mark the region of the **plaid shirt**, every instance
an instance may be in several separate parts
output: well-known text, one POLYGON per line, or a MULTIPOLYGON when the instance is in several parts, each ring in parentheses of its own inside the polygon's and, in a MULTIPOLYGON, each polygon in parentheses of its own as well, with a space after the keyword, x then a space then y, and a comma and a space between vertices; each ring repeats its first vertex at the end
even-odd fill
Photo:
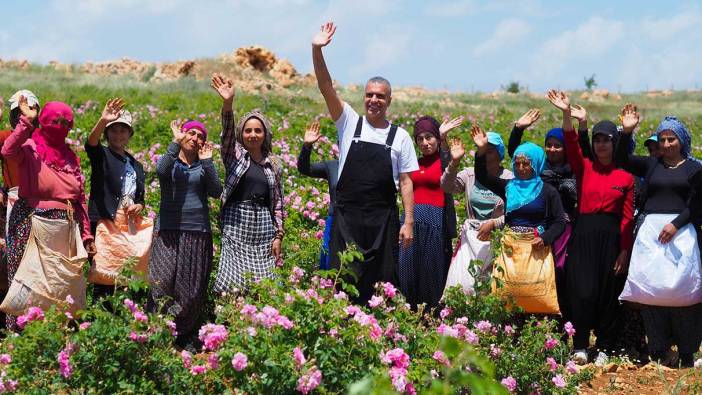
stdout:
MULTIPOLYGON (((241 144, 236 141, 234 130, 234 113, 231 111, 223 111, 221 115, 222 124, 221 147, 221 153, 226 171, 224 187, 221 197, 223 207, 241 179, 249 168, 251 159, 247 150, 241 144)), ((270 210, 273 215, 276 231, 276 237, 282 237, 284 233, 283 220, 284 222, 283 189, 281 181, 281 170, 276 171, 268 157, 265 157, 262 163, 264 172, 268 181, 270 196, 270 210)))

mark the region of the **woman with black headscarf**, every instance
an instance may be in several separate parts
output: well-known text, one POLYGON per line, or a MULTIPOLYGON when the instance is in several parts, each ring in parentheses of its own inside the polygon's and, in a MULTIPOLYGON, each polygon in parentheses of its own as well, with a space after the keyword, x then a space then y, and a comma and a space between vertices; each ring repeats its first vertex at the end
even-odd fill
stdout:
POLYGON ((622 288, 632 242, 634 181, 630 173, 617 168, 614 159, 614 151, 619 135, 616 125, 609 121, 598 122, 592 129, 592 160, 584 156, 571 120, 572 115, 569 98, 565 93, 551 90, 548 94, 549 101, 563 113, 563 126, 568 161, 577 179, 578 191, 578 219, 569 244, 566 264, 567 298, 571 317, 576 329, 574 340, 574 360, 581 364, 587 362, 590 331, 594 329, 597 337, 597 347, 601 350, 596 362, 603 363, 607 360, 607 352, 616 351, 618 337, 621 332, 620 307, 617 298, 622 288))

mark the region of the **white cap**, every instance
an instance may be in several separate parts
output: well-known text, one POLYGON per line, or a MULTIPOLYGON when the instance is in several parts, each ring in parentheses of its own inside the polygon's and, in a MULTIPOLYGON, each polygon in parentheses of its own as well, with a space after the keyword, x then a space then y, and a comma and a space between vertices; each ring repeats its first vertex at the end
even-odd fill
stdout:
POLYGON ((28 103, 30 107, 39 106, 39 101, 36 95, 32 92, 28 90, 20 90, 11 96, 9 100, 10 110, 13 110, 19 107, 19 101, 21 96, 23 96, 27 99, 27 103, 28 103))
POLYGON ((109 122, 106 126, 107 127, 117 123, 121 123, 126 125, 131 128, 132 128, 132 124, 133 120, 132 116, 129 111, 125 110, 127 109, 122 109, 119 114, 119 118, 113 121, 109 122))

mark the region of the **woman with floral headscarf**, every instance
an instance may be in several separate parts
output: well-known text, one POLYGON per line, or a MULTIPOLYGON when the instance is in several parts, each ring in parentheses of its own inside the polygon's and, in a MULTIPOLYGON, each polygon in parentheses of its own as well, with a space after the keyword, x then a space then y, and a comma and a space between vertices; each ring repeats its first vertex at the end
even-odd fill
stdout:
POLYGON ((224 190, 222 194, 222 246, 220 262, 214 288, 216 292, 223 293, 234 287, 245 287, 248 275, 254 280, 272 277, 272 270, 276 262, 281 260, 281 246, 284 233, 283 224, 284 216, 282 184, 281 180, 282 170, 280 163, 272 154, 272 129, 269 120, 260 111, 251 111, 240 118, 235 129, 233 112, 234 88, 232 81, 216 74, 212 79, 212 86, 219 94, 223 100, 222 117, 222 157, 226 170, 224 190))
POLYGON ((693 363, 693 354, 697 351, 702 340, 702 274, 698 239, 699 231, 699 218, 692 217, 690 203, 694 193, 693 180, 702 169, 702 165, 690 156, 691 136, 684 124, 672 116, 666 116, 658 126, 656 133, 661 155, 657 157, 629 155, 626 149, 632 133, 639 122, 639 115, 635 106, 627 104, 622 111, 623 136, 617 153, 626 169, 636 176, 644 178, 643 222, 637 234, 633 249, 628 277, 620 299, 640 304, 650 352, 653 360, 661 360, 665 364, 673 364, 671 342, 677 345, 681 366, 690 367, 693 363))
MULTIPOLYGON (((37 117, 38 110, 30 105, 23 95, 19 100, 19 106, 22 114, 17 125, 2 147, 2 156, 19 165, 19 186, 18 199, 13 208, 10 218, 7 253, 8 269, 8 282, 11 283, 20 264, 32 227, 32 216, 54 219, 68 219, 68 213, 73 212, 73 218, 79 227, 83 244, 90 255, 96 252, 88 218, 84 188, 84 176, 81 170, 79 158, 64 141, 73 126, 73 113, 71 107, 62 102, 48 102, 38 116, 40 128, 35 132, 34 121, 37 117)), ((9 329, 17 329, 16 316, 7 315, 7 325, 9 329)), ((72 295, 76 300, 80 298, 84 299, 84 295, 72 295)))
POLYGON ((568 161, 576 177, 578 186, 578 218, 568 248, 566 267, 569 312, 576 331, 574 338, 574 360, 581 364, 587 362, 590 331, 594 329, 597 337, 596 347, 600 350, 595 363, 600 364, 606 362, 608 352, 618 351, 617 345, 621 334, 621 307, 616 299, 622 288, 632 242, 634 181, 630 174, 616 166, 614 152, 619 136, 616 125, 609 121, 601 121, 594 125, 592 135, 592 160, 584 156, 571 120, 572 116, 569 98, 565 93, 551 90, 548 94, 549 101, 563 113, 563 127, 568 161))
POLYGON ((450 161, 446 141, 447 133, 461 124, 464 118, 458 117, 441 124, 431 116, 423 116, 414 123, 414 138, 423 156, 419 161, 419 170, 412 172, 410 176, 413 182, 414 205, 414 241, 410 246, 400 248, 399 269, 400 289, 412 307, 424 303, 430 308, 437 306, 442 295, 452 251, 452 239, 456 237, 456 218, 453 197, 442 190, 440 182, 442 173, 450 161))

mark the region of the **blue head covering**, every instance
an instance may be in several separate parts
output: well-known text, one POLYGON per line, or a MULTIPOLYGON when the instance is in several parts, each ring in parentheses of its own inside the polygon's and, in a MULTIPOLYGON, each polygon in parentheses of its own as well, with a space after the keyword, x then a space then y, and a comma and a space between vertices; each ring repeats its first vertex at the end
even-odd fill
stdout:
POLYGON ((520 179, 516 177, 508 182, 506 189, 506 212, 508 213, 518 209, 528 204, 537 198, 543 187, 543 182, 540 176, 545 166, 545 155, 543 149, 539 146, 530 142, 522 144, 516 149, 512 158, 512 168, 515 175, 517 174, 515 163, 517 157, 524 156, 530 160, 533 171, 532 177, 528 179, 520 179))
POLYGON ((498 133, 490 131, 486 133, 488 139, 488 143, 495 147, 499 155, 501 161, 504 159, 505 152, 505 148, 504 143, 502 137, 498 133))
POLYGON ((685 125, 673 116, 666 116, 661 122, 656 130, 657 140, 660 136, 660 133, 667 130, 672 131, 677 137, 681 145, 681 153, 684 158, 690 158, 691 141, 691 137, 685 125))
POLYGON ((649 143, 653 142, 657 143, 658 141, 658 135, 656 134, 654 134, 649 137, 649 138, 645 140, 644 144, 646 147, 649 143))
POLYGON ((550 130, 549 130, 546 135, 544 141, 545 142, 550 138, 555 138, 561 142, 561 144, 565 145, 564 134, 564 132, 562 128, 554 128, 550 130))

